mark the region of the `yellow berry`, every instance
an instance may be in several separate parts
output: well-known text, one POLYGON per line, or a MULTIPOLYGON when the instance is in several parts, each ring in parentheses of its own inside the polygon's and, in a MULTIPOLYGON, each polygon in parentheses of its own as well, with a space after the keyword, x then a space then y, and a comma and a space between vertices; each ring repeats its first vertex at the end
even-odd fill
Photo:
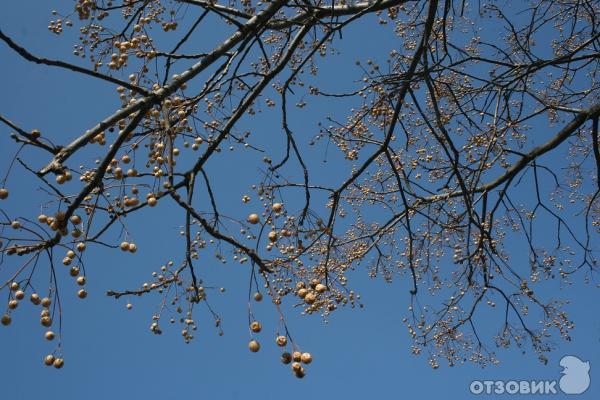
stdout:
POLYGON ((1 317, 1 321, 2 325, 6 326, 10 325, 10 324, 12 320, 10 316, 11 315, 5 314, 1 317))
POLYGON ((260 350, 260 346, 259 342, 255 340, 251 340, 249 343, 248 347, 251 352, 257 352, 260 350))
POLYGON ((289 364, 292 360, 292 356, 290 353, 286 352, 283 352, 281 356, 281 362, 285 364, 289 364))
POLYGON ((273 231, 270 231, 268 234, 268 239, 272 242, 273 242, 277 241, 278 235, 277 237, 277 232, 273 231))
POLYGON ((261 331, 262 327, 260 323, 257 321, 253 321, 250 326, 250 328, 253 332, 257 333, 261 331))
POLYGON ((315 290, 319 293, 324 293, 327 289, 328 288, 324 285, 319 283, 319 284, 316 285, 315 290))
POLYGON ((53 365, 54 361, 55 361, 55 357, 54 356, 50 354, 51 355, 47 355, 44 359, 44 363, 46 366, 50 366, 53 365))
POLYGON ((302 363, 306 364, 310 364, 312 361, 312 355, 309 353, 306 352, 301 354, 301 359, 302 363))
POLYGON ((282 347, 286 346, 287 342, 287 340, 286 336, 277 336, 276 341, 277 345, 281 347, 282 347))
POLYGON ((294 372, 296 372, 302 370, 302 366, 301 365, 299 362, 293 362, 292 364, 292 368, 294 372))
POLYGON ((36 293, 32 293, 30 296, 30 301, 35 305, 36 305, 40 304, 40 300, 41 302, 39 295, 36 293))
POLYGON ((58 369, 62 368, 64 365, 64 360, 61 358, 56 358, 53 363, 54 367, 58 369))
POLYGON ((316 294, 312 292, 309 293, 308 292, 304 298, 305 303, 308 304, 313 304, 316 300, 316 294))

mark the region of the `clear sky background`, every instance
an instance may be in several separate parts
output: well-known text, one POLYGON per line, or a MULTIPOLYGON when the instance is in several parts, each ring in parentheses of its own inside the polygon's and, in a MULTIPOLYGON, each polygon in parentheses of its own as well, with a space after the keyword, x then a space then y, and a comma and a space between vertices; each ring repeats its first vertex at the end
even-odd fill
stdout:
MULTIPOLYGON (((443 362, 433 371, 424 356, 411 355, 411 340, 401 320, 409 303, 408 283, 397 278, 391 285, 379 279, 369 279, 361 269, 350 275, 366 306, 363 310, 340 309, 326 325, 317 317, 301 317, 289 311, 287 321, 298 344, 315 356, 304 380, 298 380, 279 360, 279 353, 270 334, 277 323, 277 314, 268 300, 254 306, 254 313, 264 326, 261 351, 255 355, 248 351, 247 302, 248 269, 239 265, 221 265, 215 260, 207 260, 200 273, 227 287, 225 294, 210 293, 212 305, 223 318, 224 336, 219 338, 207 313, 196 316, 199 326, 195 339, 187 346, 181 338, 179 326, 164 329, 164 335, 156 336, 149 331, 150 318, 161 298, 155 295, 133 299, 134 310, 125 310, 126 299, 117 301, 104 295, 105 290, 136 287, 168 260, 182 255, 183 243, 178 234, 183 216, 165 203, 150 218, 134 217, 128 221, 140 248, 136 256, 95 248, 87 256, 88 298, 80 301, 75 295, 77 288, 65 269, 60 281, 63 305, 63 349, 66 366, 60 371, 43 366, 43 356, 52 351, 52 345, 43 339, 44 329, 38 324, 38 310, 25 301, 14 314, 10 328, 0 327, 0 400, 61 399, 155 399, 178 398, 241 399, 254 398, 269 399, 344 398, 349 399, 470 398, 469 385, 472 380, 538 380, 559 379, 559 358, 570 353, 591 362, 591 388, 579 398, 591 399, 600 397, 600 319, 596 283, 583 284, 583 276, 576 276, 575 285, 563 287, 557 281, 545 286, 545 296, 572 300, 567 309, 576 326, 570 343, 557 339, 547 365, 542 365, 528 348, 526 355, 515 349, 497 351, 501 365, 484 369, 471 365, 450 368, 443 362)), ((0 113, 27 129, 40 128, 61 143, 71 139, 119 106, 112 86, 89 78, 26 62, 0 43, 0 113)), ((0 11, 0 29, 37 55, 71 60, 72 37, 57 38, 46 29, 51 10, 72 7, 71 1, 27 1, 4 2, 0 11)), ((385 52, 393 47, 393 37, 385 34, 391 28, 361 23, 345 31, 337 49, 351 55, 327 59, 330 64, 320 66, 323 79, 334 87, 333 77, 352 82, 362 76, 351 57, 385 59, 385 52)), ((224 207, 237 207, 247 188, 238 186, 258 171, 246 171, 242 165, 231 165, 216 184, 224 207)), ((306 130, 306 141, 317 132, 316 124, 325 109, 328 114, 347 111, 337 101, 310 106, 293 116, 296 129, 306 130)), ((28 212, 40 202, 32 195, 37 187, 23 171, 9 181, 12 197, 23 199, 11 209, 12 213, 28 212)), ((8 161, 16 149, 5 126, 0 126, 0 175, 4 175, 8 161)), ((527 249, 516 242, 507 249, 513 251, 513 264, 528 268, 527 249)), ((323 164, 321 179, 334 181, 346 172, 323 164)), ((500 321, 483 318, 477 322, 486 329, 493 329, 500 321)), ((263 119, 257 122, 265 135, 269 135, 273 125, 263 119)), ((318 166, 324 152, 313 151, 308 162, 318 166)), ((226 36, 226 32, 212 31, 206 40, 215 41, 226 36)), ((540 240, 553 233, 553 227, 543 228, 540 240)), ((545 159, 549 163, 561 161, 561 154, 545 159)))

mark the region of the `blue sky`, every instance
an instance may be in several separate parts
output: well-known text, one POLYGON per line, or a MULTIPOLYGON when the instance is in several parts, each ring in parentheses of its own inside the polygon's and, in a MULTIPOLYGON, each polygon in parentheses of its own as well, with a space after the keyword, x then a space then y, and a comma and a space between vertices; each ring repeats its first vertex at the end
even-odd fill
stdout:
MULTIPOLYGON (((133 299, 134 310, 125 310, 125 301, 105 297, 104 291, 135 286, 163 264, 181 254, 183 243, 178 234, 183 219, 170 204, 161 204, 152 217, 134 216, 128 221, 140 248, 136 256, 95 248, 87 255, 88 299, 76 299, 77 286, 67 278, 67 270, 60 280, 63 304, 63 349, 66 367, 59 371, 42 365, 43 356, 53 349, 43 338, 44 331, 37 321, 37 312, 30 303, 21 304, 10 328, 0 327, 0 380, 2 399, 135 399, 174 398, 182 396, 230 399, 256 398, 296 400, 310 397, 391 399, 411 397, 470 398, 469 387, 471 380, 558 380, 560 358, 570 353, 590 362, 592 385, 581 398, 597 398, 600 394, 600 314, 596 311, 598 296, 595 283, 583 284, 583 276, 577 276, 570 287, 554 282, 545 286, 546 296, 572 300, 567 309, 576 324, 571 343, 557 339, 547 365, 540 364, 528 348, 526 355, 515 349, 498 351, 501 365, 484 369, 471 365, 450 368, 442 362, 439 369, 432 371, 424 355, 415 356, 410 353, 411 341, 402 322, 410 299, 408 282, 397 279, 391 284, 368 278, 365 270, 352 273, 353 286, 359 289, 366 308, 337 312, 326 325, 317 317, 301 317, 288 312, 287 321, 297 342, 315 357, 304 380, 298 380, 278 360, 279 352, 268 333, 278 324, 277 315, 269 301, 254 305, 254 313, 263 324, 262 349, 258 354, 248 353, 247 306, 248 270, 241 265, 223 265, 211 259, 202 264, 201 274, 217 282, 225 282, 226 293, 209 292, 212 304, 223 318, 224 336, 219 337, 207 312, 198 320, 199 328, 191 344, 183 344, 177 326, 156 337, 148 329, 150 318, 160 300, 157 295, 133 299)), ((112 85, 23 61, 2 44, 0 48, 0 75, 2 79, 0 113, 27 129, 39 128, 65 143, 119 106, 112 85)), ((21 1, 4 4, 0 19, 0 29, 37 55, 72 60, 69 37, 57 38, 46 29, 52 8, 69 7, 73 3, 21 1)), ((394 43, 384 27, 360 24, 346 31, 337 48, 358 54, 362 59, 377 58, 394 43), (371 45, 367 37, 380 34, 379 46, 371 45)), ((239 207, 239 200, 255 170, 246 171, 241 164, 229 166, 228 172, 217 166, 210 172, 224 174, 216 185, 224 208, 239 207)), ((292 126, 307 131, 306 138, 319 131, 316 124, 325 109, 328 114, 345 111, 342 104, 329 102, 315 105, 293 114, 292 126)), ((10 181, 11 196, 22 200, 11 209, 12 213, 29 212, 40 203, 34 195, 37 186, 22 173, 10 181)), ((323 76, 351 81, 360 78, 360 70, 351 62, 321 65, 323 76)), ((0 129, 0 176, 4 176, 9 158, 17 148, 8 138, 9 130, 3 125, 0 129)), ((333 165, 322 165, 323 152, 313 150, 308 162, 321 168, 323 181, 335 181, 343 173, 333 165)), ((513 264, 527 266, 529 256, 519 243, 512 243, 513 264)), ((483 318, 478 322, 486 329, 493 329, 499 321, 483 318)), ((263 117, 256 130, 267 135, 271 126, 263 117)), ((553 228, 548 225, 539 238, 550 237, 553 228)), ((213 32, 210 39, 225 37, 226 32, 213 32)))

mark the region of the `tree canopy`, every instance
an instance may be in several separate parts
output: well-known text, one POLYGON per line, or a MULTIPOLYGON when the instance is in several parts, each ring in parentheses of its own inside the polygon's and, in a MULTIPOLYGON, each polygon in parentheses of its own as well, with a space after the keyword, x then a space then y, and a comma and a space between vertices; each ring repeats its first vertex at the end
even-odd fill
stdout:
MULTIPOLYGON (((180 226, 181 248, 166 249, 168 260, 160 264, 149 283, 142 276, 138 287, 121 287, 118 278, 105 294, 121 300, 154 294, 161 305, 150 321, 150 331, 159 335, 171 322, 180 325, 183 340, 190 342, 200 320, 213 319, 219 333, 223 316, 210 302, 228 283, 208 281, 202 272, 205 263, 241 263, 245 267, 231 273, 248 277, 249 350, 255 352, 268 341, 282 348, 282 360, 301 378, 313 358, 301 345, 303 332, 290 332, 285 320, 294 314, 317 315, 326 320, 343 307, 363 307, 351 274, 405 282, 409 310, 404 320, 416 355, 424 351, 430 364, 496 363, 496 347, 530 346, 543 362, 553 338, 569 339, 573 324, 559 299, 540 295, 537 288, 552 280, 580 284, 595 279, 600 221, 599 69, 600 55, 600 2, 588 0, 502 1, 430 0, 320 1, 76 0, 74 8, 53 11, 48 27, 57 46, 73 45, 72 59, 58 59, 51 48, 39 55, 22 46, 10 32, 0 31, 6 54, 94 80, 113 88, 117 110, 109 109, 84 132, 52 132, 0 113, 0 135, 11 135, 12 147, 3 149, 0 182, 0 288, 6 300, 1 323, 9 326, 25 297, 41 308, 40 322, 55 347, 43 362, 62 368, 61 331, 61 297, 74 295, 58 288, 66 269, 79 286, 76 296, 87 298, 85 260, 109 251, 133 253, 144 246, 127 222, 137 213, 148 217, 167 209, 180 226), (282 323, 271 339, 260 339, 261 324, 251 310, 265 298, 282 323), (368 35, 363 43, 346 44, 343 34, 359 25, 365 32, 381 24, 389 36, 368 35), (496 319, 496 332, 480 332, 477 317, 496 319), (15 210, 23 198, 35 198, 39 206, 24 214, 15 210), (239 198, 223 201, 223 185, 235 185, 239 198), (515 242, 528 254, 529 265, 515 262, 515 242), (12 190, 22 180, 35 182, 33 191, 12 190)), ((95 93, 81 93, 87 107, 94 102, 95 93)))

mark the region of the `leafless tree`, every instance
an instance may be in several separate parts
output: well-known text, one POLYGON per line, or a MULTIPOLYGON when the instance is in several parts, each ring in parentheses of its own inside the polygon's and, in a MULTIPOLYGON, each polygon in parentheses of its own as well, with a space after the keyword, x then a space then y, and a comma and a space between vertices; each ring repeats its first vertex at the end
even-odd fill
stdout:
MULTIPOLYGON (((57 320, 62 319, 56 269, 66 264, 81 287, 77 296, 86 298, 84 256, 92 251, 136 252, 135 233, 126 229, 129 214, 152 213, 159 203, 172 202, 181 210, 182 249, 168 256, 174 260, 154 274, 155 280, 136 288, 114 288, 106 293, 118 299, 159 292, 164 311, 153 316, 150 330, 159 335, 172 304, 182 316, 184 341, 191 341, 196 325, 193 312, 204 302, 220 330, 220 318, 209 302, 220 282, 205 282, 197 266, 202 252, 217 252, 219 261, 247 264, 250 272, 249 313, 251 336, 262 330, 252 313, 252 303, 267 295, 281 317, 281 331, 275 333, 277 344, 286 350, 281 359, 301 378, 311 355, 300 352, 285 324, 284 303, 326 318, 340 307, 361 305, 347 273, 359 269, 389 281, 396 274, 410 281, 410 307, 405 322, 414 342, 413 353, 426 352, 430 364, 496 363, 494 347, 531 345, 543 362, 553 334, 568 339, 572 324, 559 301, 538 296, 535 286, 548 279, 582 282, 594 278, 600 220, 600 148, 598 143, 600 34, 600 2, 591 0, 480 1, 453 0, 283 1, 231 0, 225 3, 209 0, 76 0, 74 10, 55 11, 48 28, 59 38, 64 29, 80 29, 73 62, 50 59, 21 47, 9 32, 0 31, 0 38, 14 57, 98 79, 115 87, 121 107, 63 144, 43 129, 1 114, 2 133, 14 139, 14 148, 1 150, 11 167, 0 176, 1 289, 9 297, 2 323, 8 326, 19 302, 26 296, 42 307, 41 324, 49 329, 46 338, 58 343, 45 362, 60 368, 63 364, 57 320), (355 75, 344 92, 329 91, 329 83, 319 79, 319 65, 337 62, 336 49, 346 31, 356 26, 368 33, 372 24, 386 25, 397 38, 393 48, 372 44, 386 63, 360 59, 355 65, 339 65, 355 75), (207 164, 234 165, 240 151, 259 155, 257 164, 242 166, 263 171, 256 181, 247 183, 237 214, 223 211, 212 183, 220 177, 207 172, 207 164), (10 194, 11 181, 36 178, 43 191, 43 214, 15 215, 10 206, 20 199, 10 194), (304 121, 319 134, 307 136, 289 115, 319 99, 349 104, 346 115, 332 115, 325 121, 304 121), (252 127, 257 114, 269 109, 279 117, 269 134, 283 136, 286 146, 272 146, 252 127), (326 183, 307 153, 331 145, 338 149, 325 153, 336 183, 326 183), (497 315, 499 328, 493 338, 478 332, 477 316, 497 315), (516 264, 508 241, 521 240, 529 249, 529 265, 516 264), (211 50, 196 49, 194 37, 224 37, 211 50), (106 237, 113 231, 122 237, 115 243, 106 237)), ((250 340, 250 351, 259 351, 258 340, 250 340)))

